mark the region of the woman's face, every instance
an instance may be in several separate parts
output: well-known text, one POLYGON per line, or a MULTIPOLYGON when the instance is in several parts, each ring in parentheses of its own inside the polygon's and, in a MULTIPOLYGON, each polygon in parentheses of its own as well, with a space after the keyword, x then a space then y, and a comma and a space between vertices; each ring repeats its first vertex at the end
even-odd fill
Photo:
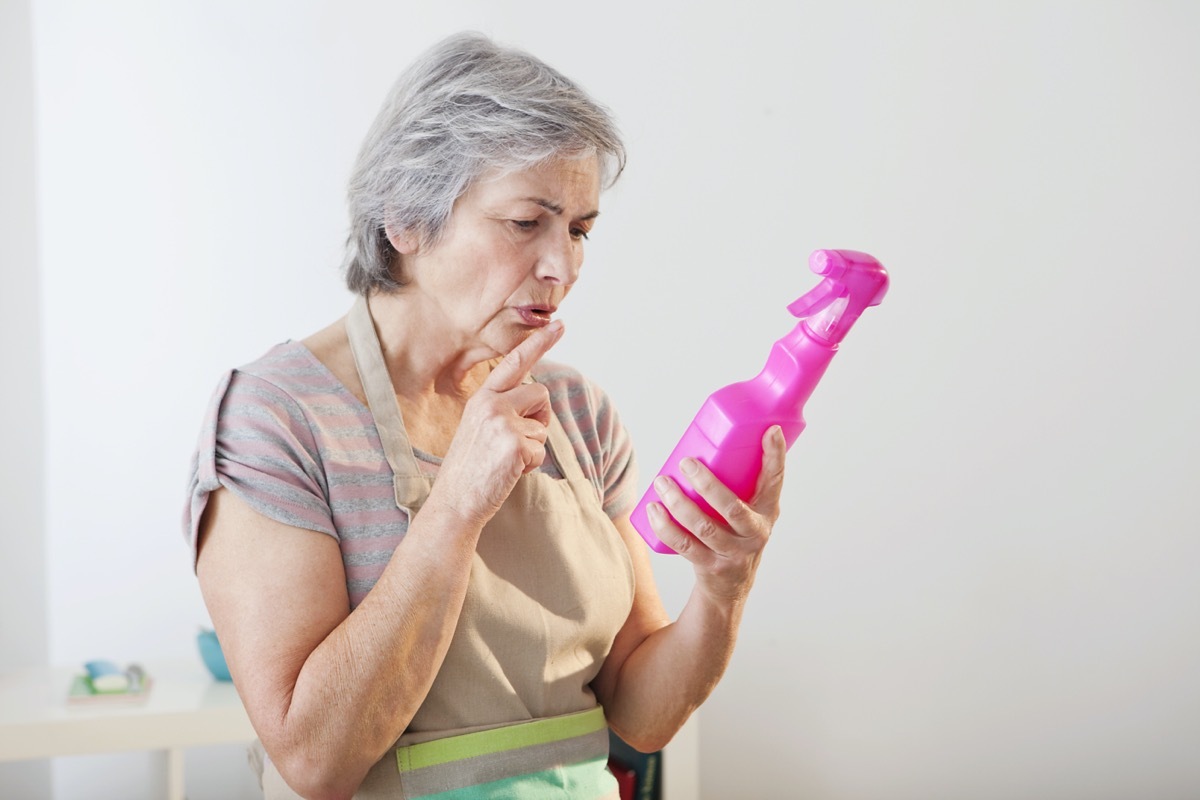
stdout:
POLYGON ((599 212, 599 167, 596 157, 554 159, 534 168, 517 172, 486 174, 456 201, 442 237, 436 244, 404 256, 403 267, 411 289, 432 311, 431 321, 441 328, 436 334, 461 349, 487 348, 493 356, 506 353, 539 327, 547 325, 577 278, 584 256, 584 242, 599 212))

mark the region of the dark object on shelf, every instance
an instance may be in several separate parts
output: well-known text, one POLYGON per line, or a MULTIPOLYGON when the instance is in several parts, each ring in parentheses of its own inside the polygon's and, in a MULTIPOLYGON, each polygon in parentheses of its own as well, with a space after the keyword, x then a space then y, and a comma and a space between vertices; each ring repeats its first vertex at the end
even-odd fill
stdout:
POLYGON ((625 742, 610 729, 610 749, 609 766, 618 782, 621 800, 662 800, 662 752, 642 753, 625 742))

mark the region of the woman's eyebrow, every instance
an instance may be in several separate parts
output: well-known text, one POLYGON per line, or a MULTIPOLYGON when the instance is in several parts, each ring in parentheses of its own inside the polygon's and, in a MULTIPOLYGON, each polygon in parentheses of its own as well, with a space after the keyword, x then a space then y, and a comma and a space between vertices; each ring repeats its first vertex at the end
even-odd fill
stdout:
MULTIPOLYGON (((555 215, 559 215, 563 213, 563 208, 559 205, 547 199, 536 197, 526 197, 520 199, 525 202, 531 202, 544 208, 555 215)), ((580 221, 586 221, 594 219, 600 215, 599 210, 594 210, 580 217, 580 221)))

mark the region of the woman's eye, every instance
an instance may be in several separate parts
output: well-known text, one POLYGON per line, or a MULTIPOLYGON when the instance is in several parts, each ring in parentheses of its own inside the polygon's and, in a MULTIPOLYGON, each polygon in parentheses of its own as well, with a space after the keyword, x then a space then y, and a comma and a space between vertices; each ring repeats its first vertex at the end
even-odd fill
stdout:
POLYGON ((537 225, 537 220, 509 220, 513 225, 519 229, 524 231, 533 230, 537 225))
POLYGON ((577 239, 588 240, 588 235, 587 231, 581 228, 575 228, 571 230, 571 234, 572 238, 577 239))

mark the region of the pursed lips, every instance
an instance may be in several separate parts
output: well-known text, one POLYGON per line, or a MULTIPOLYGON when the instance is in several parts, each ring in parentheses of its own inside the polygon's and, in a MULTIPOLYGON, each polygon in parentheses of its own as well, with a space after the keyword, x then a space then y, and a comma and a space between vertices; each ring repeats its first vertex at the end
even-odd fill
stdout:
POLYGON ((529 305, 517 306, 515 309, 526 325, 537 327, 541 327, 549 324, 553 314, 558 308, 553 305, 543 305, 531 304, 529 305))

